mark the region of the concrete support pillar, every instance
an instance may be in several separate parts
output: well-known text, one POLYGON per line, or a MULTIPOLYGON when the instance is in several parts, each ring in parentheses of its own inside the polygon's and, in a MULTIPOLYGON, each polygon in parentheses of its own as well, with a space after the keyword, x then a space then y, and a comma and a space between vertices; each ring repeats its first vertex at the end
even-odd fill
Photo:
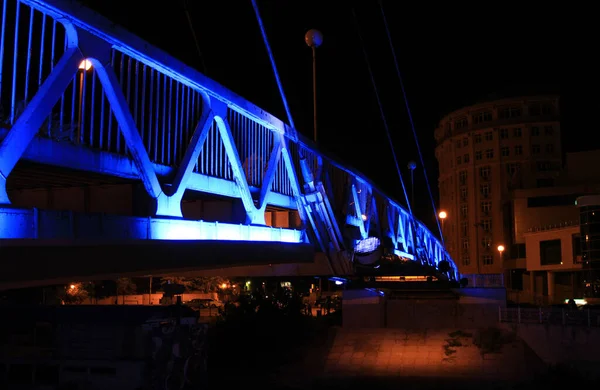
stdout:
POLYGON ((548 295, 548 300, 550 304, 554 304, 555 290, 555 277, 554 272, 551 271, 547 271, 548 295))

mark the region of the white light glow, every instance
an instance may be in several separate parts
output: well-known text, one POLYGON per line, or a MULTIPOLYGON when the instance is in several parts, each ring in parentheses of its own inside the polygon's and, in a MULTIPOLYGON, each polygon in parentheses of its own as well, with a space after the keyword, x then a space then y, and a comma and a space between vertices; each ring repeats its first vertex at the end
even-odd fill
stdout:
POLYGON ((85 59, 85 60, 82 61, 79 66, 79 69, 87 71, 92 67, 92 64, 90 60, 85 59))

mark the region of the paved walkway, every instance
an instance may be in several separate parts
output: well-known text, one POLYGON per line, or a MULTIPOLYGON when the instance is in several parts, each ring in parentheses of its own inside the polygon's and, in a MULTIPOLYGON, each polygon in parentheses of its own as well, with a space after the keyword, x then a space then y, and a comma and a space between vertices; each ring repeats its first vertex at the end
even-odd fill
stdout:
POLYGON ((458 334, 455 329, 420 331, 411 331, 387 329, 375 330, 355 330, 339 329, 333 345, 328 354, 324 373, 326 377, 346 376, 367 377, 373 376, 432 377, 451 377, 471 380, 480 379, 517 380, 526 378, 527 371, 523 346, 518 341, 503 345, 501 353, 482 356, 479 348, 473 344, 473 331, 464 330, 458 334))

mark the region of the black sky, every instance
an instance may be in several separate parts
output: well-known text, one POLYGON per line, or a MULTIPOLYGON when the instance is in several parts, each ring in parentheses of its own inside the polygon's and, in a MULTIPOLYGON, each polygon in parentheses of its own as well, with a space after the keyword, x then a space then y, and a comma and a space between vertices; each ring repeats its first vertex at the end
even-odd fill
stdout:
MULTIPOLYGON (((417 5, 398 0, 383 0, 384 5, 431 185, 437 200, 437 162, 434 156, 433 132, 439 118, 450 111, 486 98, 489 94, 512 95, 539 93, 560 93, 562 98, 564 143, 567 150, 596 147, 599 76, 594 53, 598 47, 594 25, 588 22, 593 9, 571 9, 563 3, 560 8, 544 3, 528 6, 521 2, 472 3, 469 7, 422 2, 417 5)), ((306 31, 313 28, 323 31, 324 43, 318 50, 319 137, 321 146, 364 173, 396 198, 401 199, 401 191, 352 14, 354 6, 370 58, 401 167, 408 185, 407 161, 419 161, 382 20, 378 1, 306 0, 259 0, 258 2, 296 125, 299 131, 310 137, 312 133, 312 83, 311 52, 302 39, 306 31)), ((205 61, 208 76, 282 119, 286 117, 250 0, 188 0, 188 7, 205 61)), ((190 65, 201 68, 184 9, 184 0, 152 1, 84 0, 86 4, 127 29, 190 65)), ((428 223, 432 214, 422 170, 418 169, 415 178, 418 216, 428 223)))

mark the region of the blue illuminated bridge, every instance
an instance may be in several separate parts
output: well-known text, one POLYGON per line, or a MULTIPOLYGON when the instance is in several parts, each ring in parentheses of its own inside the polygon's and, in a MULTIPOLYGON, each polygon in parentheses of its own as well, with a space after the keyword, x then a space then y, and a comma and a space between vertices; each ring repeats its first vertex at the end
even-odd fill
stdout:
POLYGON ((372 263, 367 254, 381 251, 433 265, 447 259, 452 267, 450 278, 458 278, 457 270, 439 240, 405 209, 376 188, 367 178, 320 153, 293 128, 210 79, 72 0, 2 0, 0 67, 0 288, 91 278, 158 274, 179 271, 223 272, 237 267, 244 276, 253 273, 292 275, 351 275, 357 262, 372 263))

